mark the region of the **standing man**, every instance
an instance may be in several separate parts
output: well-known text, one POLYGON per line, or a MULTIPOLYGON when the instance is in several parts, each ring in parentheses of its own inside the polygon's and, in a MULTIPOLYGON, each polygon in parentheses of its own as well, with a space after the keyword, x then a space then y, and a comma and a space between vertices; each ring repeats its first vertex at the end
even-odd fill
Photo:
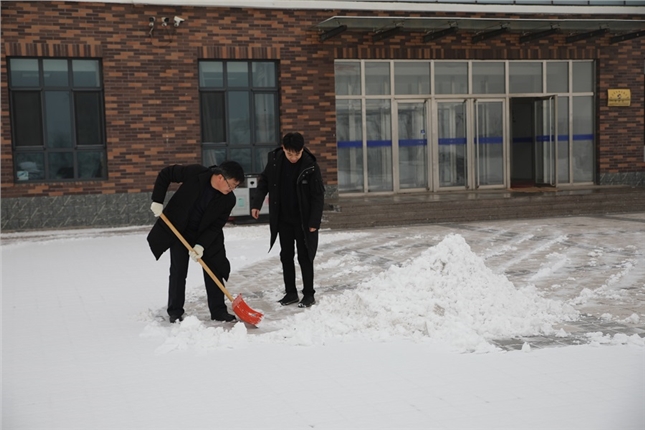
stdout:
POLYGON ((280 254, 286 295, 278 302, 285 306, 300 301, 297 290, 294 258, 294 240, 297 248, 297 254, 303 281, 303 298, 298 307, 309 307, 315 304, 314 275, 314 260, 318 243, 318 231, 321 222, 324 200, 324 188, 320 169, 313 154, 304 147, 304 137, 298 132, 286 134, 283 138, 281 147, 274 150, 268 154, 268 162, 263 172, 259 175, 257 190, 251 205, 251 215, 257 220, 267 192, 269 194, 270 250, 279 234, 281 250, 280 254))
MULTIPOLYGON (((201 258, 217 277, 220 281, 227 280, 230 272, 230 264, 226 256, 223 228, 237 202, 233 190, 245 180, 243 168, 235 161, 226 161, 218 166, 207 167, 200 165, 174 165, 163 168, 158 174, 153 191, 151 210, 157 218, 163 212, 194 250, 189 252, 162 219, 158 219, 147 237, 150 247, 157 261, 166 250, 170 249, 170 269, 167 312, 171 323, 183 321, 186 279, 188 271, 189 257, 196 261, 201 258), (168 189, 171 183, 182 183, 164 209, 163 204, 168 189)), ((223 292, 204 270, 203 272, 211 319, 219 321, 236 321, 235 316, 228 313, 223 292)))

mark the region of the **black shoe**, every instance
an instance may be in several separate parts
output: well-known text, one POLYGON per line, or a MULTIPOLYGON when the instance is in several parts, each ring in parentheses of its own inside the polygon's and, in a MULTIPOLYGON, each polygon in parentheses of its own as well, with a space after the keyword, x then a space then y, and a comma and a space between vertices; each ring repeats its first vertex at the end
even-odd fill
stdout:
POLYGON ((310 307, 316 303, 314 296, 304 296, 302 300, 299 304, 298 307, 303 308, 307 307, 306 308, 310 307))
POLYGON ((233 315, 229 314, 226 310, 222 310, 211 316, 211 320, 221 321, 225 322, 229 322, 236 321, 236 317, 233 315))
POLYGON ((169 317, 169 321, 170 323, 174 323, 178 321, 180 322, 183 321, 183 315, 178 315, 180 316, 174 315, 170 315, 169 317))
POLYGON ((279 303, 283 306, 292 305, 290 304, 298 303, 299 299, 298 294, 296 293, 287 293, 280 301, 279 299, 279 303))

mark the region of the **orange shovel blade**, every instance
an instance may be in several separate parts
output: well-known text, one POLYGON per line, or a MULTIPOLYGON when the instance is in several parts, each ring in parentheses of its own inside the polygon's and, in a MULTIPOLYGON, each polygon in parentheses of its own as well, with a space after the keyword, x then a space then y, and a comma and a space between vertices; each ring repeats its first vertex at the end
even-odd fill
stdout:
POLYGON ((263 317, 262 313, 254 310, 244 301, 241 295, 238 295, 234 300, 232 304, 233 311, 241 320, 247 323, 257 326, 261 321, 263 317))

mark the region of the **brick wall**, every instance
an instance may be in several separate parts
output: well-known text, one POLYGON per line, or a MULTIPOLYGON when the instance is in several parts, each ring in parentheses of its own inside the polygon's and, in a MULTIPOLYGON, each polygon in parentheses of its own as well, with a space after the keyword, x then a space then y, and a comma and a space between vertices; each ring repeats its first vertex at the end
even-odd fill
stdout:
POLYGON ((160 168, 171 163, 201 162, 198 84, 196 64, 199 58, 279 60, 281 96, 281 133, 293 130, 301 130, 320 161, 326 183, 336 183, 335 139, 333 135, 335 124, 333 66, 326 53, 320 53, 316 33, 309 29, 318 19, 306 11, 247 10, 224 8, 158 7, 138 5, 49 2, 3 2, 2 7, 2 161, 1 178, 3 198, 35 196, 59 196, 65 194, 90 194, 137 193, 150 191, 160 168), (14 184, 12 162, 6 60, 6 55, 101 57, 104 76, 105 108, 107 143, 108 181, 36 184, 14 184), (160 27, 160 17, 177 15, 187 20, 178 27, 160 27), (158 18, 152 38, 148 36, 150 15, 158 18))
POLYGON ((597 96, 598 126, 599 127, 597 153, 599 175, 613 178, 620 177, 629 172, 645 172, 644 140, 645 132, 645 37, 612 45, 608 44, 602 48, 598 59, 597 96), (625 107, 607 106, 607 89, 631 89, 631 106, 625 107))
MULTIPOLYGON (((326 185, 333 190, 337 182, 335 135, 335 113, 333 60, 337 58, 430 59, 598 59, 598 177, 626 174, 642 175, 645 170, 643 159, 644 113, 644 38, 610 45, 610 35, 566 45, 565 33, 525 44, 519 44, 519 34, 513 33, 472 45, 471 34, 460 33, 429 43, 422 43, 422 33, 405 33, 373 44, 370 34, 349 31, 322 43, 312 26, 334 15, 367 15, 371 12, 218 8, 74 2, 2 2, 2 44, 1 73, 2 135, 0 176, 2 199, 20 198, 136 194, 144 204, 159 168, 172 163, 201 162, 198 84, 196 63, 201 58, 236 59, 270 59, 279 61, 281 133, 293 130, 301 130, 320 163, 326 185), (108 179, 103 181, 53 182, 41 184, 14 184, 6 68, 6 56, 93 57, 102 59, 104 78, 108 168, 108 179), (628 108, 610 108, 605 105, 607 88, 631 88, 632 106, 628 108), (160 27, 160 17, 177 15, 187 19, 178 27, 160 27), (149 16, 158 18, 153 36, 149 37, 149 16)), ((3 228, 8 215, 3 208, 3 228)))

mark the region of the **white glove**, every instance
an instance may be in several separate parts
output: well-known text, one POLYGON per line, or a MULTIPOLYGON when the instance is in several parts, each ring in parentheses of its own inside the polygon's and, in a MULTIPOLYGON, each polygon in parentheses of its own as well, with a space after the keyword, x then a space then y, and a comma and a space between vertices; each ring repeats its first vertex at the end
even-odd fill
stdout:
POLYGON ((159 217, 161 214, 163 210, 163 204, 157 202, 153 202, 150 208, 153 213, 155 217, 159 217))
POLYGON ((192 260, 196 262, 203 257, 204 249, 201 245, 197 244, 198 245, 195 245, 192 251, 189 251, 189 254, 192 260))

